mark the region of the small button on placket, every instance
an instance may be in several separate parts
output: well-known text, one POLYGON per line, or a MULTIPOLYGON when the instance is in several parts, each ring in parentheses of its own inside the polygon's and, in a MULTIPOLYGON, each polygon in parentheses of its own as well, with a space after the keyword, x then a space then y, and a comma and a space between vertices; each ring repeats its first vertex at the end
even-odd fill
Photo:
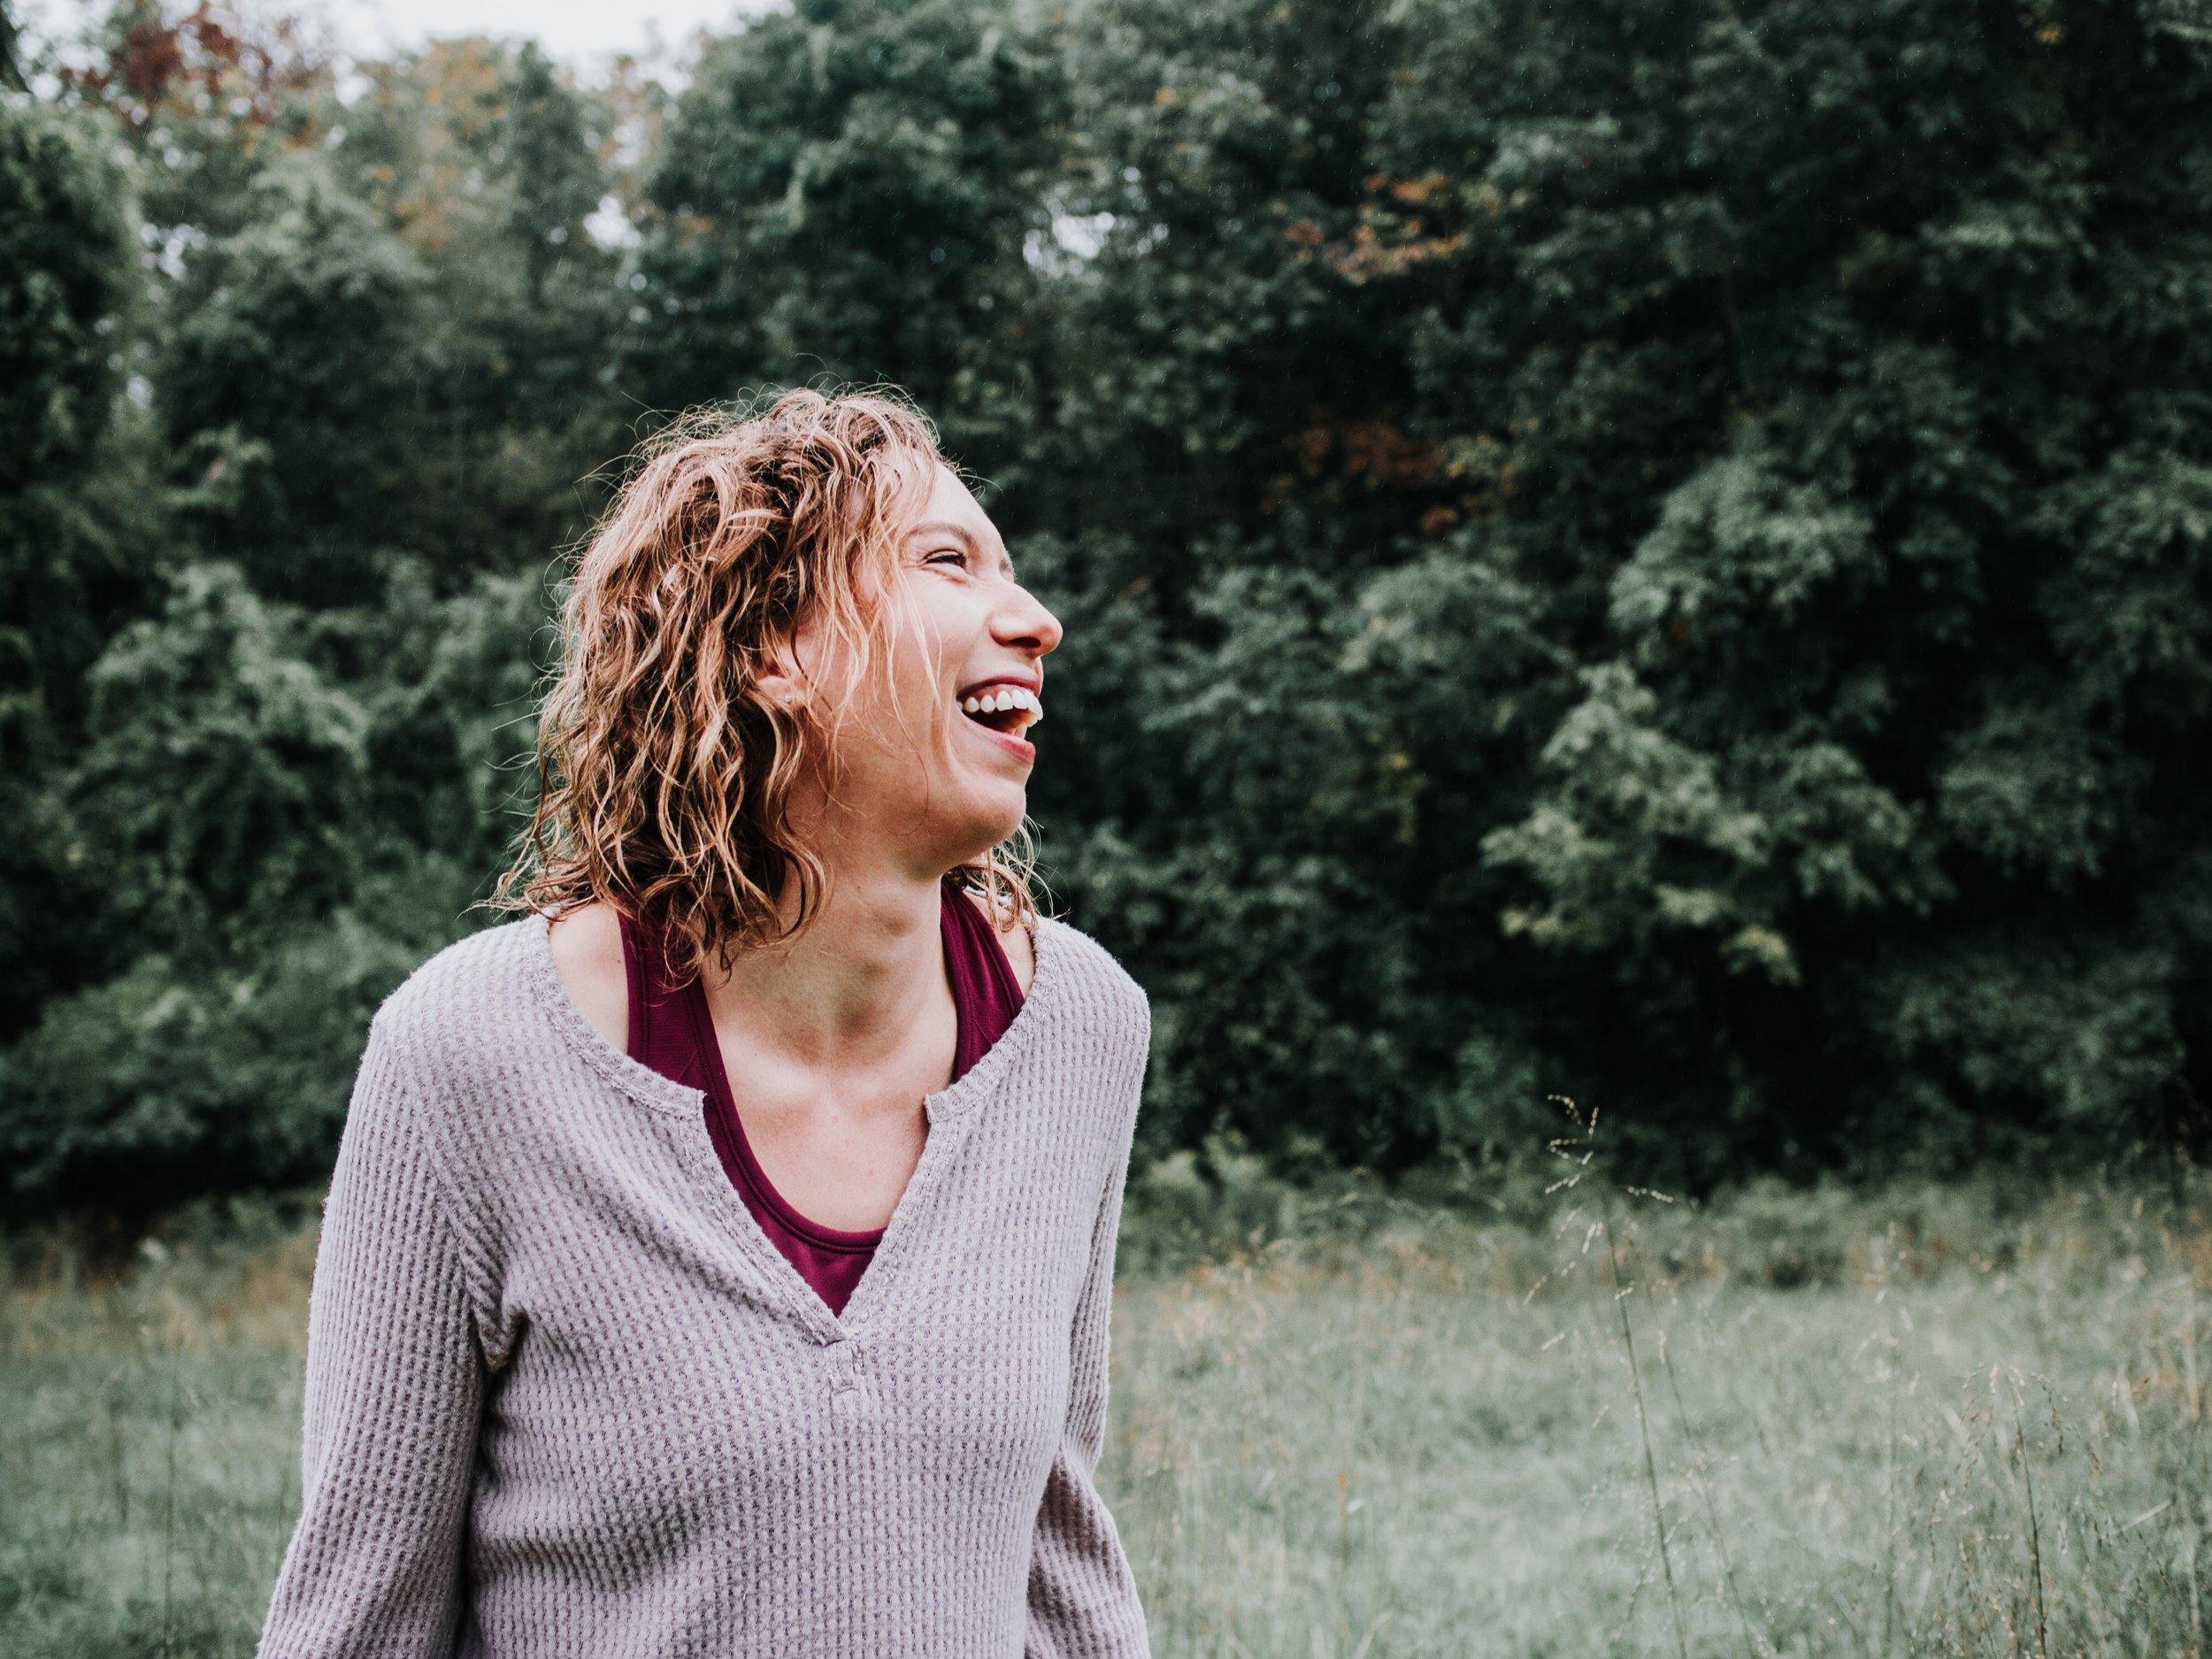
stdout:
POLYGON ((859 1413, 864 1399, 854 1361, 853 1344, 841 1335, 825 1348, 825 1358, 833 1412, 841 1419, 847 1419, 859 1413))

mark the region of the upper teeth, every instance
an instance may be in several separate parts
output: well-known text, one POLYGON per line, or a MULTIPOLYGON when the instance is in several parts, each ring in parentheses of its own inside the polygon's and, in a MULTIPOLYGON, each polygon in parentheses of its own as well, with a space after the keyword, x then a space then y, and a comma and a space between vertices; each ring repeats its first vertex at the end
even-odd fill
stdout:
POLYGON ((1011 687, 1001 687, 993 691, 964 696, 960 706, 965 713, 1002 712, 1018 709, 1027 710, 1037 719, 1042 718, 1041 701, 1035 694, 1025 688, 1011 687))

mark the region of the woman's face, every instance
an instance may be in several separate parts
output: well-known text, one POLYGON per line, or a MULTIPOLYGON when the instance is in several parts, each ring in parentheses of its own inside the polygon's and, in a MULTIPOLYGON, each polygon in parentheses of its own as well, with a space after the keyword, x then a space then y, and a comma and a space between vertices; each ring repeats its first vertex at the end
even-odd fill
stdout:
MULTIPOLYGON (((854 834, 889 841, 918 869, 936 873, 979 857, 1019 828, 1036 750, 1024 733, 1041 717, 1041 660, 1061 640, 1058 620, 1017 581, 999 533, 955 472, 936 463, 924 503, 913 512, 897 546, 896 591, 876 609, 882 621, 876 672, 856 687, 842 729, 835 735, 836 787, 831 808, 845 841, 854 834)), ((794 642, 796 657, 815 686, 842 684, 844 667, 826 638, 803 626, 794 642)))

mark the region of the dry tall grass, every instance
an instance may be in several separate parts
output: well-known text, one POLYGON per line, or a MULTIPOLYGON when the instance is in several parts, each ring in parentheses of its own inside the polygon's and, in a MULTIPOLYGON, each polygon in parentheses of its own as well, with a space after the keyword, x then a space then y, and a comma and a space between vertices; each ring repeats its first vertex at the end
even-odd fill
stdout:
POLYGON ((299 1388, 313 1233, 264 1210, 217 1228, 186 1226, 180 1243, 148 1242, 124 1275, 90 1271, 79 1252, 54 1246, 19 1263, 0 1306, 0 1654, 19 1659, 250 1654, 297 1502, 299 1388))
MULTIPOLYGON (((1756 1188, 1707 1211, 1582 1187, 1496 1196, 1512 1216, 1412 1203, 1356 1183, 1292 1190, 1224 1151, 1207 1180, 1183 1160, 1137 1184, 1116 1326, 1114 1418, 1102 1478, 1138 1569, 1159 1655, 2180 1655, 2202 1654, 2208 1532, 2203 1305, 2212 1286, 2212 1210, 2206 1194, 2087 1183, 2029 1200, 1996 1184, 1868 1195, 1756 1188)), ((178 1237, 118 1278, 93 1276, 66 1250, 22 1263, 0 1310, 0 1651, 12 1655, 247 1654, 296 1501, 297 1385, 311 1236, 269 1222, 178 1237)))
MULTIPOLYGON (((1161 1655, 2189 1655, 2204 1652, 2200 1566, 2212 1511, 2200 1348, 2212 1268, 2212 1213, 2153 1191, 2086 1183, 2026 1202, 1996 1185, 1851 1194, 1757 1188, 1709 1213, 1586 1184, 1559 1194, 1551 1225, 1477 1225, 1349 1188, 1319 1217, 1314 1202, 1247 1173, 1239 1244, 1213 1260, 1133 1278, 1118 1304, 1115 1432, 1104 1476, 1145 1586, 1161 1655)), ((1138 1196, 1189 1248, 1194 1213, 1171 1192, 1138 1196)))

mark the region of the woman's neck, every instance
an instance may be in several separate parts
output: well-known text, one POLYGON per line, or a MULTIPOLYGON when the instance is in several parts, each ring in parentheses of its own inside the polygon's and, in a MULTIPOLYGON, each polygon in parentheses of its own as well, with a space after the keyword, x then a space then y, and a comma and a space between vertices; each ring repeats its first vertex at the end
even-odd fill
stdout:
POLYGON ((822 902, 798 937, 739 955, 726 974, 708 973, 704 986, 716 1025, 738 1028, 758 1048, 801 1064, 864 1070, 896 1053, 933 1002, 949 998, 941 930, 941 879, 879 864, 869 870, 833 870, 822 902))

